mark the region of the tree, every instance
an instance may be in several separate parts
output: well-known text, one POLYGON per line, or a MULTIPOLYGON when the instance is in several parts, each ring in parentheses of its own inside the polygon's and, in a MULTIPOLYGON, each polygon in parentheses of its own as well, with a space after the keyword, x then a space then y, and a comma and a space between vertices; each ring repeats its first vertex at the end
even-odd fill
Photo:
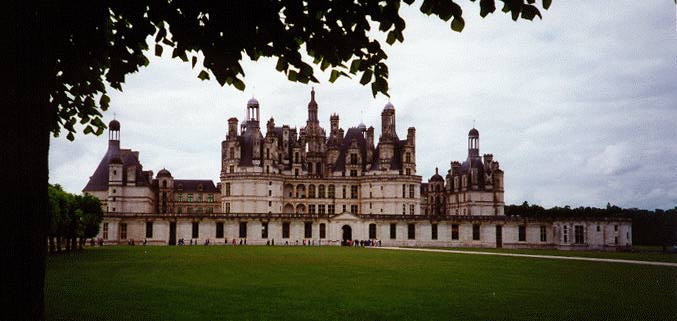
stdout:
POLYGON ((103 220, 103 212, 100 200, 92 195, 78 196, 78 215, 80 224, 80 228, 78 230, 78 237, 80 241, 80 248, 82 248, 85 239, 95 237, 99 231, 100 224, 103 220))
MULTIPOLYGON (((77 123, 84 127, 84 133, 100 134, 106 129, 100 114, 108 108, 110 100, 106 93, 106 84, 120 91, 127 75, 148 64, 146 38, 154 35, 153 46, 156 55, 167 49, 172 50, 172 56, 197 66, 197 52, 204 54, 199 79, 215 78, 221 85, 231 85, 240 90, 244 90, 243 71, 239 62, 245 54, 254 61, 262 57, 278 58, 276 69, 285 74, 291 82, 317 82, 311 63, 331 72, 330 83, 341 77, 359 76, 360 84, 370 84, 373 94, 388 92, 386 54, 380 42, 369 38, 367 32, 373 25, 387 35, 387 44, 402 42, 405 22, 398 12, 402 2, 411 5, 415 0, 305 1, 271 1, 213 2, 165 1, 147 3, 137 2, 72 1, 60 2, 12 2, 4 20, 10 31, 5 40, 16 46, 6 71, 15 76, 3 101, 6 105, 4 152, 13 156, 2 158, 2 169, 12 168, 2 180, 10 189, 5 204, 11 215, 7 235, 16 240, 14 254, 2 259, 17 267, 16 272, 3 275, 9 290, 7 306, 27 309, 10 311, 10 318, 43 318, 44 260, 48 205, 47 188, 49 135, 65 131, 68 139, 73 139, 77 123), (313 62, 305 62, 300 50, 304 50, 313 62)), ((422 13, 436 16, 449 23, 452 30, 461 31, 465 25, 461 6, 451 0, 423 0, 420 7, 422 13)), ((501 0, 504 10, 513 20, 534 18, 541 15, 533 0, 501 0)), ((496 10, 495 0, 479 0, 480 14, 483 18, 496 10)), ((552 0, 542 0, 542 8, 548 9, 552 0)))

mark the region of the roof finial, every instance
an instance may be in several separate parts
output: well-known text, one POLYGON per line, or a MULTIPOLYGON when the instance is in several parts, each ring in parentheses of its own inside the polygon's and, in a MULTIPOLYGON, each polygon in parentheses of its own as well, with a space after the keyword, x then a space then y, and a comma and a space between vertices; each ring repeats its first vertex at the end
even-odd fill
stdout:
POLYGON ((474 120, 473 118, 473 128, 475 128, 476 122, 475 118, 474 120))
POLYGON ((315 86, 311 87, 311 101, 315 101, 315 94, 314 87, 315 86))
POLYGON ((114 121, 116 118, 116 113, 114 111, 113 115, 114 113, 114 121))
POLYGON ((438 167, 436 167, 435 170, 435 174, 438 175, 438 167))

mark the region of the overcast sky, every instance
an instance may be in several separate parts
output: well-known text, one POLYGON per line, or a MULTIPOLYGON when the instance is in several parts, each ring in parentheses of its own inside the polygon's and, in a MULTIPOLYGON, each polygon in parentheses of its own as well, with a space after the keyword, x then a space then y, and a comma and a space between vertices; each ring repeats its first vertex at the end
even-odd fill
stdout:
MULTIPOLYGON (((420 3, 402 9, 407 24, 404 43, 387 46, 391 100, 395 104, 398 135, 405 138, 407 126, 417 128, 417 170, 427 180, 438 166, 444 176, 452 161, 467 158, 467 133, 475 121, 480 134, 480 153, 492 153, 505 172, 506 205, 525 201, 550 206, 605 206, 607 202, 625 207, 672 208, 677 205, 677 33, 674 1, 556 1, 542 20, 514 22, 502 12, 480 19, 478 5, 464 2, 466 26, 462 33, 452 32, 447 23, 419 12, 420 3)), ((199 81, 189 64, 167 57, 153 58, 149 67, 127 77, 123 93, 110 89, 111 107, 104 115, 107 123, 115 112, 121 124, 121 146, 138 150, 144 169, 156 172, 165 167, 177 178, 219 179, 220 142, 225 138, 228 117, 244 118, 246 101, 253 95, 260 101, 262 121, 274 116, 276 124, 304 127, 311 85, 292 83, 274 69, 276 60, 268 59, 244 63, 246 92, 219 86, 216 81, 199 81)), ((322 83, 315 86, 322 127, 329 128, 329 114, 339 113, 341 127, 347 128, 363 122, 376 128, 377 138, 380 132, 380 113, 388 98, 381 96, 373 98, 369 87, 359 85, 358 79, 341 79, 330 85, 327 74, 319 74, 322 83)), ((50 153, 50 182, 62 184, 69 192, 80 193, 107 149, 107 136, 78 135, 73 143, 63 137, 52 139, 50 153)))

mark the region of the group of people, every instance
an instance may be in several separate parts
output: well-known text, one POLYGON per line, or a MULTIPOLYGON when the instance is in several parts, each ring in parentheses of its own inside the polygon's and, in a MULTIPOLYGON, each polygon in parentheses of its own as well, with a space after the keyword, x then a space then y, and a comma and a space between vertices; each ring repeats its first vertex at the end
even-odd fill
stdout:
POLYGON ((371 247, 381 247, 381 240, 375 240, 369 239, 367 240, 347 240, 342 242, 342 245, 347 246, 371 247))
MULTIPOLYGON (((345 240, 341 241, 325 240, 323 244, 323 240, 303 239, 302 241, 296 240, 290 245, 299 246, 312 246, 335 245, 367 247, 381 247, 381 240, 374 240, 370 239, 366 240, 345 240)), ((233 238, 230 243, 234 246, 241 245, 247 245, 247 238, 237 239, 233 238)), ((266 240, 266 246, 275 246, 275 239, 266 240)), ((181 238, 177 241, 177 245, 181 246, 186 245, 185 239, 181 238)), ((190 239, 188 245, 198 245, 198 240, 190 239)), ((128 239, 127 241, 128 245, 132 246, 136 245, 134 239, 128 239)), ((210 239, 205 239, 202 244, 206 246, 211 245, 210 239)), ((98 238, 97 242, 99 246, 103 246, 103 240, 98 238)), ((286 239, 283 246, 289 246, 290 242, 286 239)), ((146 245, 148 240, 144 239, 142 244, 146 245)), ((223 244, 228 245, 227 241, 223 244)))

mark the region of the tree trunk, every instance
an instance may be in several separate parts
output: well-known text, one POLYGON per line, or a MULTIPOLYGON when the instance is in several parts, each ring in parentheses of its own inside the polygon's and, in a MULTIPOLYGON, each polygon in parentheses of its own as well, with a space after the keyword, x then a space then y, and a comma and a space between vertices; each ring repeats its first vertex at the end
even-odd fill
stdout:
POLYGON ((48 220, 48 156, 50 133, 50 115, 48 82, 53 72, 54 56, 50 43, 49 31, 53 22, 47 14, 51 8, 46 7, 53 4, 11 1, 9 8, 5 8, 2 21, 8 31, 3 40, 9 42, 3 46, 11 57, 2 61, 3 74, 7 76, 7 92, 0 101, 3 105, 3 120, 2 157, 0 157, 1 181, 5 187, 2 204, 4 209, 2 238, 9 241, 3 245, 2 260, 6 270, 0 278, 3 288, 2 303, 4 320, 44 319, 44 288, 46 243, 48 220))

